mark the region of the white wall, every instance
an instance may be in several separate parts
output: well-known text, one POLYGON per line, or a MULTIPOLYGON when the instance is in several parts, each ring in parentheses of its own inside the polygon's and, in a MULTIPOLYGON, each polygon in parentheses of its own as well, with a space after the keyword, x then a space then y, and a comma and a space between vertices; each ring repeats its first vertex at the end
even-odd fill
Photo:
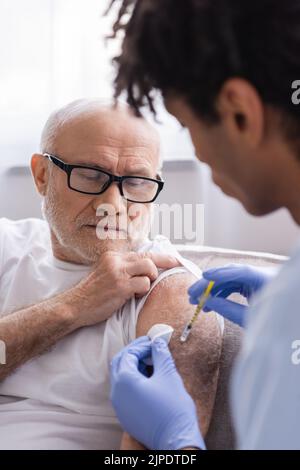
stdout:
POLYGON ((300 235, 299 228, 292 219, 287 210, 283 209, 264 217, 258 217, 250 216, 244 209, 241 204, 231 198, 225 196, 217 186, 213 184, 207 174, 207 167, 202 168, 202 177, 204 198, 206 213, 206 244, 213 246, 220 246, 226 248, 231 248, 244 250, 265 251, 279 254, 288 255, 298 241, 300 235))
MULTIPOLYGON (((219 247, 271 252, 281 254, 288 254, 291 248, 296 242, 299 230, 286 212, 283 210, 263 218, 255 218, 248 215, 238 203, 223 195, 219 189, 210 182, 207 176, 206 168, 194 161, 185 161, 181 162, 165 162, 164 177, 167 182, 159 202, 173 204, 177 202, 183 204, 189 204, 204 203, 205 211, 205 220, 204 229, 206 245, 219 247)), ((0 168, 0 217, 7 217, 13 219, 28 217, 41 217, 40 206, 40 199, 34 187, 29 169, 20 167, 8 169, 0 168)))
POLYGON ((15 220, 28 217, 41 217, 40 202, 40 198, 35 189, 29 168, 25 168, 19 167, 6 169, 0 167, 0 217, 7 217, 15 220))

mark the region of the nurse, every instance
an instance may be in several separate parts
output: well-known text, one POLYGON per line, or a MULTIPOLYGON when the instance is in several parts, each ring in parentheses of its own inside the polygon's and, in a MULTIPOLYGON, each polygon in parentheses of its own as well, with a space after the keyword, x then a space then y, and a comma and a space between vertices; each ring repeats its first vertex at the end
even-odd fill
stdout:
MULTIPOLYGON (((296 223, 300 223, 300 109, 292 98, 294 81, 300 78, 300 3, 296 0, 285 2, 281 0, 217 0, 141 0, 125 2, 114 30, 125 29, 125 35, 121 55, 117 58, 116 97, 125 90, 130 105, 139 113, 145 102, 154 110, 153 91, 160 90, 166 108, 189 130, 198 159, 211 166, 213 180, 225 193, 239 200, 251 215, 265 215, 283 207, 288 210, 296 223), (124 27, 124 17, 129 21, 124 27)), ((232 377, 232 407, 239 449, 299 449, 300 385, 299 361, 292 360, 300 337, 300 247, 296 247, 291 258, 276 275, 246 267, 230 266, 205 272, 203 278, 189 289, 190 302, 195 305, 210 280, 216 281, 206 307, 245 327, 245 340, 232 377), (249 308, 226 299, 232 292, 240 292, 249 302, 249 308)), ((112 391, 111 398, 120 422, 126 431, 148 448, 161 450, 193 448, 206 449, 196 416, 195 405, 185 389, 166 344, 159 340, 151 344, 147 337, 143 337, 128 346, 113 360, 111 372, 112 391), (151 377, 144 376, 139 362, 151 354, 155 370, 151 377)))

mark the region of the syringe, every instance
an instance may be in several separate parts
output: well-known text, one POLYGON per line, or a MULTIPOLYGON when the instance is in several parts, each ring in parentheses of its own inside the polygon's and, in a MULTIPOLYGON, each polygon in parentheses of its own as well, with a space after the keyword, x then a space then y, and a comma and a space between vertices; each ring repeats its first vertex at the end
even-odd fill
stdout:
POLYGON ((192 329, 193 325, 197 319, 199 315, 210 295, 212 289, 215 283, 214 281, 210 281, 206 289, 199 299, 199 302, 195 312, 192 318, 187 324, 184 329, 180 338, 180 340, 182 343, 186 342, 192 329))

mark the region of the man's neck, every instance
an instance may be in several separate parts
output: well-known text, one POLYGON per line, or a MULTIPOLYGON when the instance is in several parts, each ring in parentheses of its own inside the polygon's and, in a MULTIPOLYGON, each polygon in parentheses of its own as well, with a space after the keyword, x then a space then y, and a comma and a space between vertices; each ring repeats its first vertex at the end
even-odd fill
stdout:
POLYGON ((273 158, 267 172, 268 176, 268 181, 266 181, 266 198, 269 198, 274 205, 274 207, 280 208, 284 207, 289 211, 296 224, 300 226, 300 159, 292 149, 285 143, 281 141, 273 148, 272 152, 273 158))
POLYGON ((75 264, 84 265, 88 265, 93 264, 88 262, 79 255, 73 250, 64 247, 60 244, 52 230, 50 230, 51 237, 51 241, 53 256, 59 260, 75 264))
POLYGON ((300 225, 300 160, 294 165, 288 166, 285 170, 281 175, 281 182, 282 180, 281 189, 282 193, 283 207, 287 208, 297 225, 300 225))

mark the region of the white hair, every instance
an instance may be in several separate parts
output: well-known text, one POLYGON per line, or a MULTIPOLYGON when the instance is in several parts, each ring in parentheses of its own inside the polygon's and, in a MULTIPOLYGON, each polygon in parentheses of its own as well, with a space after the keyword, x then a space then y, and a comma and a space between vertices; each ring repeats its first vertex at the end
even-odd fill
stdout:
MULTIPOLYGON (((87 116, 92 115, 100 109, 111 107, 115 104, 112 100, 98 99, 79 99, 68 104, 52 112, 47 121, 43 129, 40 142, 40 153, 53 153, 55 148, 55 141, 60 131, 65 124, 74 120, 87 116)), ((121 102, 118 102, 118 104, 125 105, 121 102)))
MULTIPOLYGON (((58 109, 51 113, 43 129, 40 142, 40 151, 42 154, 47 153, 55 153, 55 144, 60 131, 64 125, 77 119, 90 116, 106 108, 111 108, 115 105, 130 108, 124 101, 118 100, 116 104, 115 100, 94 98, 91 99, 79 99, 68 104, 63 107, 58 109)), ((159 174, 161 171, 162 161, 160 157, 159 170, 159 174)))

